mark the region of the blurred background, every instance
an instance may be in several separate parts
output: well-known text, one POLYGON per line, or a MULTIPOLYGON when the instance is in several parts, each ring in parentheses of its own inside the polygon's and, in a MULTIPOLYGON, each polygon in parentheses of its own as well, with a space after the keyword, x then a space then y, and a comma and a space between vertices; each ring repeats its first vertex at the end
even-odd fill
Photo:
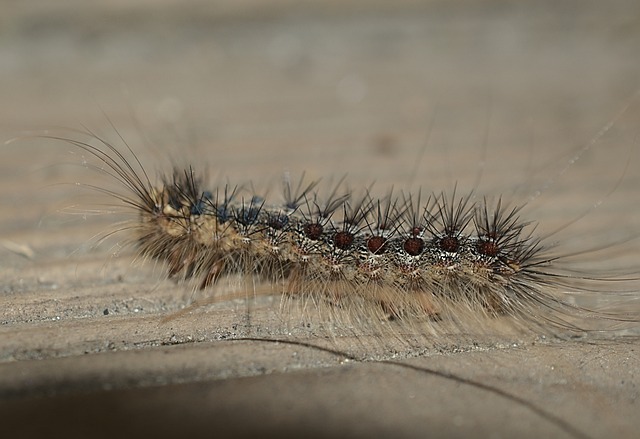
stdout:
POLYGON ((413 164, 428 136, 431 154, 447 151, 449 166, 424 158, 422 185, 442 176, 443 168, 459 177, 467 173, 466 163, 476 168, 484 142, 490 145, 489 156, 516 148, 520 157, 538 149, 566 150, 592 137, 640 86, 640 6, 634 0, 594 1, 575 0, 514 2, 498 0, 366 1, 222 0, 60 1, 4 1, 0 21, 0 130, 8 132, 53 126, 78 127, 83 124, 100 131, 109 118, 133 145, 144 135, 155 148, 191 148, 227 172, 245 177, 301 166, 313 174, 348 173, 354 177, 396 180, 413 164))

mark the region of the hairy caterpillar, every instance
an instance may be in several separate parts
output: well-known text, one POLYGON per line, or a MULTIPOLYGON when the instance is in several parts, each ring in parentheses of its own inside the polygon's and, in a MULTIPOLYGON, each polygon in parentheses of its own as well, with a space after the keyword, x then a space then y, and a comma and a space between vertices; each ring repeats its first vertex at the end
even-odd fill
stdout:
MULTIPOLYGON (((281 315, 287 323, 289 333, 301 327, 329 328, 328 334, 380 338, 391 336, 403 345, 420 346, 442 342, 451 336, 470 340, 509 332, 554 335, 582 334, 619 328, 621 323, 638 323, 636 310, 609 312, 573 301, 574 296, 599 290, 603 296, 614 284, 622 294, 609 294, 611 299, 624 301, 624 291, 637 291, 637 269, 626 269, 612 278, 607 274, 593 274, 563 266, 565 257, 556 242, 537 234, 534 220, 522 216, 523 207, 496 196, 462 191, 454 187, 450 192, 390 191, 377 197, 371 188, 357 193, 345 186, 344 179, 323 188, 320 181, 285 176, 279 197, 245 182, 209 185, 193 167, 177 168, 153 182, 131 148, 119 148, 88 131, 79 139, 51 136, 45 137, 70 143, 96 159, 101 170, 127 190, 121 193, 94 186, 133 211, 137 217, 124 227, 140 258, 165 262, 169 277, 194 282, 196 289, 213 290, 210 302, 271 296, 280 298, 281 315)), ((575 161, 611 127, 612 122, 571 160, 575 161)))

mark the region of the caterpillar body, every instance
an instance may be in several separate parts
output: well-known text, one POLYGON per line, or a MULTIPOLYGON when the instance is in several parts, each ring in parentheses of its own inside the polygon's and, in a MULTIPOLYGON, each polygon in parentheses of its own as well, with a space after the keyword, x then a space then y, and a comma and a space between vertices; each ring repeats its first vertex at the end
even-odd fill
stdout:
POLYGON ((342 180, 324 186, 303 176, 296 180, 286 173, 278 201, 246 185, 223 184, 212 188, 191 167, 177 168, 154 183, 131 148, 119 148, 88 131, 84 140, 52 136, 48 138, 69 142, 100 161, 99 168, 126 189, 127 194, 91 186, 110 195, 137 215, 125 228, 140 258, 165 262, 169 277, 193 282, 197 290, 214 290, 213 301, 269 295, 281 298, 280 315, 291 325, 307 325, 316 318, 318 324, 331 327, 330 334, 344 333, 378 337, 390 334, 407 344, 442 341, 442 335, 470 338, 514 330, 539 335, 582 334, 596 330, 615 328, 620 323, 639 322, 634 312, 608 312, 575 303, 567 293, 591 293, 614 281, 633 291, 638 281, 633 270, 613 279, 566 269, 556 244, 536 234, 536 223, 521 216, 524 205, 514 205, 499 197, 485 197, 472 191, 461 195, 455 186, 450 192, 389 192, 377 197, 370 188, 357 195, 342 180), (287 316, 303 311, 297 323, 287 316))

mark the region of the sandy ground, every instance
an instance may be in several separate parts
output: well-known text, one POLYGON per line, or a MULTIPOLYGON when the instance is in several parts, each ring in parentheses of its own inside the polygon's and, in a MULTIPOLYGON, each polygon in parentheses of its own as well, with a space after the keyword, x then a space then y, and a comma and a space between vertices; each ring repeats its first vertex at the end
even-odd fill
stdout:
MULTIPOLYGON (((604 253, 581 253, 583 267, 637 274, 640 218, 638 135, 640 70, 640 9, 635 1, 590 2, 412 1, 316 1, 165 2, 10 2, 0 16, 0 136, 6 141, 0 165, 0 287, 0 416, 6 437, 143 435, 405 437, 554 437, 633 438, 640 428, 640 359, 637 324, 596 341, 475 340, 403 352, 389 340, 342 339, 330 343, 306 333, 290 335, 279 326, 275 304, 263 298, 247 313, 245 304, 195 307, 177 315, 190 301, 190 288, 163 279, 163 267, 134 263, 130 250, 118 248, 119 236, 96 246, 96 238, 121 217, 90 210, 96 201, 72 183, 106 184, 104 175, 81 166, 85 157, 68 144, 23 136, 51 128, 90 129, 122 147, 121 134, 151 172, 170 168, 170 161, 207 166, 211 175, 260 184, 273 183, 283 171, 307 171, 310 176, 349 175, 350 184, 445 189, 453 185, 528 199, 537 189, 542 192, 526 209, 543 234, 586 214, 553 237, 570 251, 610 244, 604 253), (593 140, 572 166, 570 157, 593 140)), ((626 311, 640 309, 634 284, 626 311)))

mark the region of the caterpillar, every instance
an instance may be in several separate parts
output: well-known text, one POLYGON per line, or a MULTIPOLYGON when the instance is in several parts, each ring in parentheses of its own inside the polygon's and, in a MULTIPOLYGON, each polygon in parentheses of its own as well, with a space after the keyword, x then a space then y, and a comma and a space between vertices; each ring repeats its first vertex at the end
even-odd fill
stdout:
MULTIPOLYGON (((329 328, 330 338, 340 334, 356 335, 358 339, 389 337, 411 346, 438 343, 451 337, 472 340, 506 332, 544 336, 592 334, 639 322, 634 309, 610 312, 573 301, 574 296, 599 291, 603 295, 615 284, 619 294, 608 294, 609 298, 622 301, 637 289, 637 269, 631 268, 613 277, 565 267, 561 244, 537 234, 537 223, 521 214, 526 204, 515 204, 499 196, 481 195, 473 190, 464 193, 454 185, 451 191, 389 191, 377 196, 370 186, 359 193, 350 189, 343 178, 335 184, 284 174, 280 195, 275 197, 266 190, 256 190, 249 182, 211 185, 192 167, 177 168, 153 181, 132 148, 120 148, 87 130, 80 139, 46 135, 49 139, 68 142, 97 160, 99 169, 126 190, 119 192, 97 186, 90 188, 107 194, 134 213, 136 218, 119 230, 128 232, 127 241, 142 259, 164 263, 169 278, 190 282, 196 290, 211 290, 210 303, 240 298, 252 300, 264 295, 278 298, 287 334, 300 327, 329 328)), ((610 123, 577 157, 590 147, 611 127, 610 123)))

